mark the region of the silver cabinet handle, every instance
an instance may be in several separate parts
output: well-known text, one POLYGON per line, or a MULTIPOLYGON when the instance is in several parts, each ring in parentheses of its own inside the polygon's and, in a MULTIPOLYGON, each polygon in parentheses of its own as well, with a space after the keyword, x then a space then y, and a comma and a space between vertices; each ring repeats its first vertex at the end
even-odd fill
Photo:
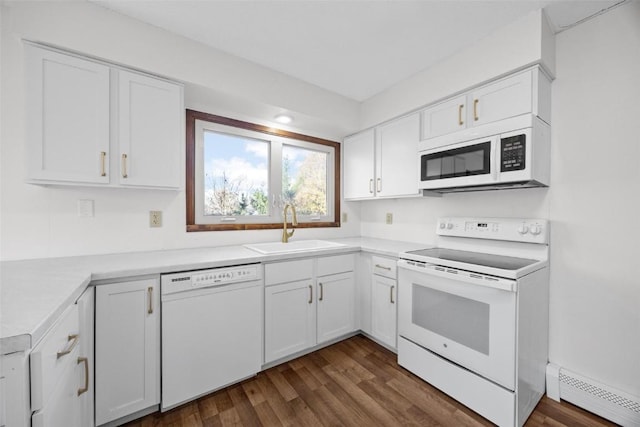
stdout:
POLYGON ((312 304, 313 300, 313 286, 311 285, 309 285, 309 290, 310 294, 308 302, 310 304, 312 304))
POLYGON ((381 192, 381 178, 377 178, 377 183, 376 190, 377 192, 381 192))
POLYGON ((320 293, 319 297, 319 301, 323 301, 323 284, 321 283, 319 283, 320 292, 318 293, 320 293))
POLYGON ((89 387, 89 362, 87 357, 78 357, 77 362, 77 364, 84 363, 84 368, 85 380, 84 387, 78 389, 77 394, 79 396, 88 391, 89 387))
POLYGON ((373 179, 370 179, 369 182, 369 191, 372 195, 373 193, 373 179))
POLYGON ((391 286, 390 291, 390 303, 393 304, 395 303, 393 296, 394 296, 394 292, 395 286, 391 286))
POLYGON ((389 271, 391 271, 391 267, 387 267, 379 264, 375 264, 375 267, 378 268, 383 269, 389 271))
POLYGON ((68 343, 70 343, 66 349, 59 352, 57 352, 57 358, 59 358, 72 352, 76 345, 77 345, 79 337, 79 334, 73 334, 68 336, 68 343))
POLYGON ((149 298, 148 307, 148 314, 152 314, 153 312, 153 287, 148 287, 148 300, 149 298))
POLYGON ((123 178, 127 178, 128 177, 127 168, 127 154, 122 154, 122 176, 123 178))

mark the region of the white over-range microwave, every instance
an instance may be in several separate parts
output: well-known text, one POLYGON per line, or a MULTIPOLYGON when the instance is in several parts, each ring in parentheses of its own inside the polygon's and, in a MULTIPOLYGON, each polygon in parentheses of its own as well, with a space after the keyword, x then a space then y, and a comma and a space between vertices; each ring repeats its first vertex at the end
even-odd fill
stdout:
POLYGON ((419 145, 420 179, 418 188, 442 193, 513 188, 540 187, 549 186, 550 160, 550 126, 534 115, 525 115, 484 127, 479 131, 465 135, 470 139, 460 142, 453 142, 449 139, 437 139, 421 141, 419 145))

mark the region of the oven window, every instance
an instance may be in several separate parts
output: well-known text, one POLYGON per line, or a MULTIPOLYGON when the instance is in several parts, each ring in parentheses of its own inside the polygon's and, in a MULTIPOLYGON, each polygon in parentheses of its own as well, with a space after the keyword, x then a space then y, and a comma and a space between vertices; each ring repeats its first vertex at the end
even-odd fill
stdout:
POLYGON ((483 143, 421 156, 421 180, 425 181, 437 179, 450 178, 474 175, 486 174, 490 174, 490 161, 491 141, 483 143))
POLYGON ((488 304, 414 284, 412 288, 412 323, 427 330, 489 356, 490 308, 488 304))

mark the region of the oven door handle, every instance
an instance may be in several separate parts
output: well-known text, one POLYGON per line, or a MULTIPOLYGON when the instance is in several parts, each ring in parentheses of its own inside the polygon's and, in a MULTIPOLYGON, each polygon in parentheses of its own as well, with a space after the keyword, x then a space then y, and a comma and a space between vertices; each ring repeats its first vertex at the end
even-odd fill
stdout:
POLYGON ((434 276, 457 281, 473 285, 477 285, 512 292, 517 291, 517 282, 514 280, 485 275, 477 273, 473 273, 453 268, 441 267, 434 264, 422 263, 400 259, 397 263, 397 267, 426 275, 434 276))

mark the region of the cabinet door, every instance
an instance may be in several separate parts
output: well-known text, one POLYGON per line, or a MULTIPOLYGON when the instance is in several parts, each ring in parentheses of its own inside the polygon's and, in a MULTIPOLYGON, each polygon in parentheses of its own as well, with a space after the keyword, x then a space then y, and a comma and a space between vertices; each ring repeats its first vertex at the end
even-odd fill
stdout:
POLYGON ((118 120, 119 156, 119 179, 121 184, 126 185, 172 188, 180 188, 181 184, 183 133, 184 112, 182 87, 176 84, 131 72, 120 70, 118 74, 118 120))
POLYGON ((468 98, 468 120, 470 124, 474 126, 492 122, 530 112, 532 111, 532 70, 505 78, 471 92, 468 98))
POLYGON ((94 410, 94 335, 95 291, 95 287, 89 287, 77 301, 79 320, 79 331, 81 337, 78 364, 80 367, 80 380, 77 387, 80 394, 77 396, 80 401, 80 410, 81 426, 91 427, 95 425, 94 410))
POLYGON ((344 139, 343 144, 344 200, 374 198, 374 167, 375 131, 371 129, 344 139))
POLYGON ((372 256, 362 251, 358 256, 358 260, 356 274, 356 294, 355 299, 356 303, 357 327, 367 334, 371 334, 371 304, 372 256))
POLYGON ((265 364, 316 345, 315 331, 316 319, 313 281, 306 280, 279 285, 265 287, 265 364))
POLYGON ((466 96, 459 96, 436 105, 427 109, 422 112, 422 132, 421 139, 428 139, 447 134, 466 128, 466 117, 467 113, 466 100, 466 96))
POLYGON ((420 128, 420 120, 419 113, 415 113, 379 127, 376 145, 377 158, 376 163, 376 196, 390 197, 418 195, 418 189, 419 173, 418 169, 419 161, 417 156, 420 128))
POLYGON ((317 342, 321 343, 351 332, 355 330, 355 317, 354 292, 355 282, 353 272, 345 273, 321 277, 318 278, 318 293, 317 297, 318 301, 317 316, 317 342))
POLYGON ((83 427, 88 424, 82 424, 81 415, 81 403, 77 393, 80 374, 84 370, 74 363, 66 369, 64 375, 51 393, 51 397, 43 408, 33 413, 31 427, 47 427, 52 426, 83 427))
POLYGON ((396 349, 397 313, 397 291, 396 280, 376 275, 373 275, 372 282, 372 336, 391 347, 396 349))
POLYGON ((29 45, 25 45, 26 64, 27 142, 27 160, 28 180, 97 183, 108 183, 109 122, 109 70, 107 66, 72 56, 66 55, 29 45))
POLYGON ((100 425, 158 404, 160 400, 160 345, 159 286, 157 278, 96 286, 96 369, 95 376, 96 424, 100 425))

